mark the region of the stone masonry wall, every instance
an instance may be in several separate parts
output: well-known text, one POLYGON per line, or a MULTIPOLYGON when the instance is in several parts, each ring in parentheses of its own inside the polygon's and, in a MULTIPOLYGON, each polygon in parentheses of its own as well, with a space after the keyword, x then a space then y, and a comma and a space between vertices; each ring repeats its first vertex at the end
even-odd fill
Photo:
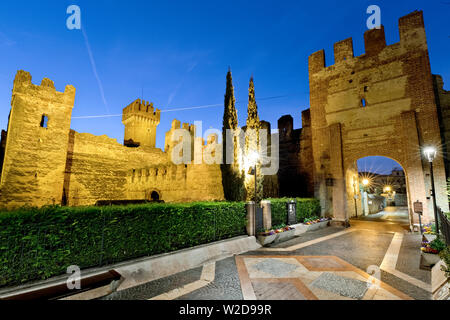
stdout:
POLYGON ((67 191, 69 205, 92 205, 98 200, 150 200, 152 191, 158 192, 160 199, 166 202, 200 201, 205 200, 223 200, 223 195, 220 166, 202 164, 174 165, 168 158, 168 154, 156 148, 147 148, 143 147, 131 148, 120 145, 117 141, 106 136, 96 136, 86 133, 74 133, 73 153, 68 157, 70 165, 66 177, 69 181, 67 191))
MULTIPOLYGON (((104 135, 98 137, 88 133, 79 133, 70 129, 71 114, 74 103, 75 91, 74 86, 66 86, 65 92, 57 92, 52 81, 44 78, 40 86, 31 83, 31 75, 24 71, 18 71, 14 81, 10 118, 7 132, 2 135, 2 144, 6 141, 1 175, 0 194, 0 207, 11 209, 23 206, 40 206, 58 204, 74 206, 95 204, 99 200, 150 200, 152 191, 158 192, 161 200, 172 202, 210 200, 224 200, 220 167, 218 164, 184 164, 176 166, 170 161, 168 153, 152 146, 155 133, 148 130, 148 119, 136 118, 136 125, 146 132, 133 131, 133 123, 127 122, 129 138, 143 144, 139 146, 127 147, 104 135), (135 137, 146 137, 148 131, 152 136, 144 143, 135 137)), ((148 103, 143 103, 149 106, 148 111, 159 118, 159 113, 155 114, 148 103)), ((218 140, 210 137, 208 143, 213 144, 218 140)), ((151 123, 155 130, 158 120, 151 123)), ((200 143, 201 151, 207 147, 200 143)), ((137 99, 132 106, 141 102, 137 99)), ((193 132, 194 128, 187 126, 193 132)))
POLYGON ((442 149, 442 153, 447 156, 444 159, 446 171, 446 176, 450 178, 450 159, 449 155, 450 149, 450 91, 444 90, 444 83, 442 77, 439 75, 433 75, 433 81, 436 98, 436 102, 438 110, 442 142, 441 141, 442 149))
POLYGON ((71 114, 75 96, 75 88, 69 85, 65 87, 65 92, 57 92, 52 81, 44 78, 39 86, 31 83, 31 75, 27 72, 20 70, 16 75, 13 88, 10 115, 0 189, 0 207, 11 208, 26 205, 32 205, 41 206, 47 204, 56 204, 61 203, 71 114), (42 122, 44 116, 48 121, 42 122))
MULTIPOLYGON (((354 57, 351 37, 334 45, 335 64, 326 68, 324 50, 319 51, 309 56, 309 74, 313 155, 315 166, 315 194, 321 199, 323 212, 334 215, 336 220, 344 222, 348 220, 350 200, 345 195, 353 191, 344 189, 346 171, 354 167, 357 160, 367 156, 384 156, 395 160, 401 164, 408 177, 408 189, 410 201, 422 201, 426 210, 425 216, 428 220, 432 219, 431 201, 428 192, 430 188, 428 163, 421 157, 421 147, 428 145, 439 145, 440 135, 422 12, 417 11, 399 19, 400 42, 390 45, 386 45, 383 27, 366 31, 364 35, 366 52, 362 56, 354 57), (331 189, 325 184, 330 177, 333 181, 331 189)), ((438 206, 449 209, 445 193, 445 176, 442 156, 440 152, 434 162, 438 206)))

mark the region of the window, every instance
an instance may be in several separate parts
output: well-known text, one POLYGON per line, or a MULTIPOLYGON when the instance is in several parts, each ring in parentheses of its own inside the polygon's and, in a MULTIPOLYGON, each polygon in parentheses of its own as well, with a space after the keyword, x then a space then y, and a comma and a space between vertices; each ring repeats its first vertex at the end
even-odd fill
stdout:
POLYGON ((48 117, 46 115, 42 115, 40 125, 40 127, 47 128, 48 122, 48 117))

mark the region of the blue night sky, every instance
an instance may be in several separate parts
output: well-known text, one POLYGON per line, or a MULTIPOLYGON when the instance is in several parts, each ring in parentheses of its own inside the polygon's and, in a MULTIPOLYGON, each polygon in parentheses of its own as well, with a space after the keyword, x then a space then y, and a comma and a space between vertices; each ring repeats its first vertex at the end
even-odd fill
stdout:
MULTIPOLYGON (((229 65, 232 70, 240 125, 245 124, 249 78, 253 74, 260 118, 271 122, 272 128, 276 128, 277 118, 290 113, 294 118, 294 127, 301 127, 301 111, 309 106, 307 59, 312 52, 325 48, 327 65, 333 64, 332 43, 352 36, 356 57, 364 52, 363 33, 366 29, 366 8, 372 4, 380 5, 382 23, 385 27, 387 44, 399 41, 397 25, 398 18, 417 9, 424 11, 432 71, 443 76, 448 91, 450 80, 450 65, 448 60, 450 49, 450 31, 448 27, 450 1, 309 1, 164 1, 72 1, 1 2, 0 8, 0 128, 6 128, 14 75, 18 69, 29 71, 37 85, 44 76, 54 80, 57 90, 63 91, 66 84, 73 84, 77 90, 72 122, 72 128, 80 132, 89 132, 97 135, 106 134, 122 143, 124 131, 120 116, 90 119, 75 119, 81 116, 121 114, 122 108, 143 95, 144 99, 151 101, 162 110, 219 104, 215 107, 162 113, 157 135, 157 147, 163 147, 165 134, 173 118, 186 122, 203 121, 203 131, 211 127, 221 129, 226 73, 229 65), (81 30, 67 30, 66 25, 66 7, 76 3, 81 9, 82 24, 88 43, 81 30)), ((392 166, 387 159, 385 167, 392 166)))

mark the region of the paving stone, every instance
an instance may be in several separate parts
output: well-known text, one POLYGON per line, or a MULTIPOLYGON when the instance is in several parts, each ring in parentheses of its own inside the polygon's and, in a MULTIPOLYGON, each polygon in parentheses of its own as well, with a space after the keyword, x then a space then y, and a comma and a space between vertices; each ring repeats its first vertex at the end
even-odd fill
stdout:
POLYGON ((256 282, 251 282, 255 292, 255 294, 258 300, 307 300, 305 296, 300 292, 299 292, 295 286, 291 283, 284 282, 280 283, 256 282))
POLYGON ((402 243, 396 267, 396 269, 400 271, 424 282, 431 284, 431 270, 423 270, 419 268, 420 264, 421 254, 421 249, 420 251, 422 237, 421 235, 411 234, 405 234, 402 243))
POLYGON ((292 264, 286 263, 276 259, 266 259, 264 260, 254 265, 254 266, 257 270, 262 271, 266 273, 268 273, 276 277, 283 277, 287 275, 293 271, 298 268, 298 267, 292 264))
POLYGON ((201 276, 202 267, 199 267, 156 280, 148 282, 138 286, 115 292, 105 297, 101 298, 101 300, 146 300, 159 295, 180 287, 192 282, 199 280, 201 276))
POLYGON ((292 246, 297 244, 302 243, 319 238, 339 232, 340 232, 346 229, 339 227, 328 227, 324 228, 312 231, 308 231, 300 235, 295 237, 291 240, 276 244, 269 245, 268 247, 277 248, 284 248, 292 246))
POLYGON ((243 300, 240 282, 235 261, 235 257, 230 257, 216 262, 215 273, 215 278, 213 282, 206 286, 183 296, 180 297, 176 300, 243 300))
POLYGON ((416 286, 385 271, 381 269, 381 281, 382 281, 402 292, 406 294, 412 298, 418 300, 431 300, 431 294, 425 290, 416 286))
POLYGON ((339 295, 356 299, 362 299, 368 289, 367 283, 359 280, 343 277, 329 272, 325 272, 310 284, 312 286, 335 293, 339 294, 339 295))
POLYGON ((327 255, 336 256, 364 271, 366 271, 369 266, 374 265, 379 266, 382 262, 386 252, 391 242, 394 233, 385 233, 373 231, 362 230, 358 230, 353 232, 342 235, 338 237, 321 242, 290 252, 288 254, 297 255, 309 255, 314 256, 327 255))

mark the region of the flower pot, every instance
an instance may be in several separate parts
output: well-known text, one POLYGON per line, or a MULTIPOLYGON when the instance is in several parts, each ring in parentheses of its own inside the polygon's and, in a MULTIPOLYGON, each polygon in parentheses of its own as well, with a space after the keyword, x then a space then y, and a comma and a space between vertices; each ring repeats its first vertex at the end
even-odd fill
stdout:
POLYGON ((439 262, 440 259, 439 254, 435 254, 431 253, 421 252, 421 254, 423 258, 423 265, 428 267, 432 266, 438 262, 439 262))
POLYGON ((297 236, 302 234, 308 231, 308 226, 302 223, 298 223, 300 224, 291 225, 291 227, 295 228, 294 231, 294 235, 297 236))
POLYGON ((295 236, 295 229, 287 231, 286 231, 279 233, 276 234, 277 236, 274 241, 274 243, 284 242, 285 241, 289 240, 295 236))
POLYGON ((307 231, 311 231, 326 227, 329 223, 328 219, 327 221, 317 222, 319 223, 315 223, 308 225, 304 225, 307 227, 307 231))
POLYGON ((271 243, 276 239, 278 234, 274 233, 276 234, 268 235, 269 236, 258 235, 257 238, 261 245, 263 246, 267 245, 271 243))

